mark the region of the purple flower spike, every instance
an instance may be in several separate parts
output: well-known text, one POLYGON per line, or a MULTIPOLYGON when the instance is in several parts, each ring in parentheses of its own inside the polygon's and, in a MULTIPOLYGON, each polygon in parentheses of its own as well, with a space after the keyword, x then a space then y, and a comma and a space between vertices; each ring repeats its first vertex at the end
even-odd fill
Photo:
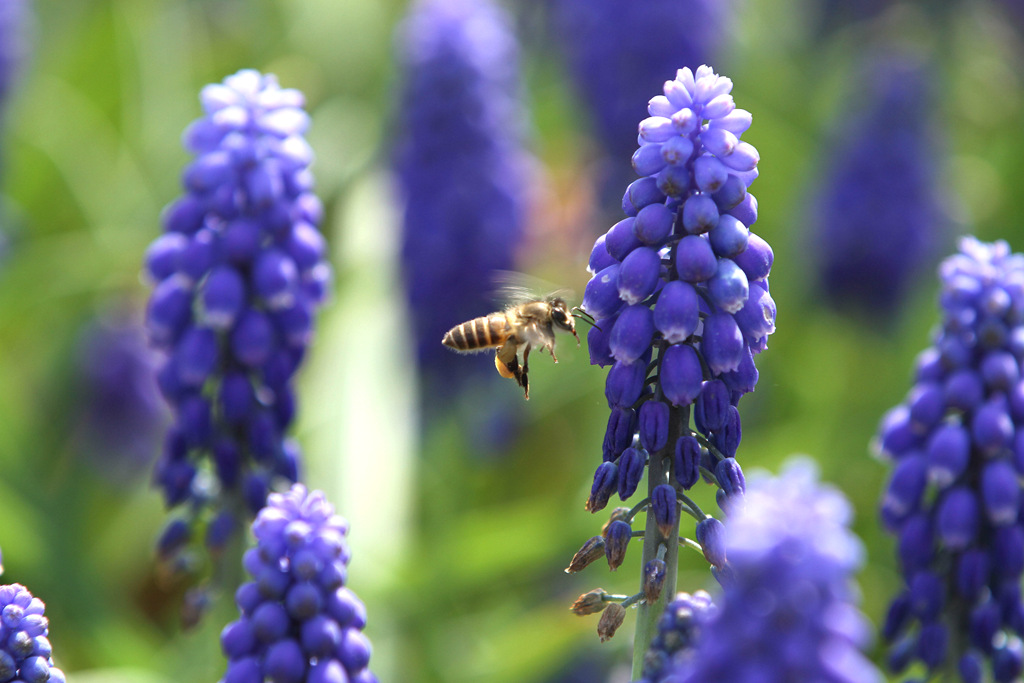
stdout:
POLYGON ((1015 642, 1024 620, 1024 601, 1018 586, 1024 571, 1024 527, 1020 514, 1022 495, 1020 475, 1024 461, 1024 385, 1022 379, 1024 320, 1024 257, 1011 253, 1006 242, 987 244, 965 237, 958 252, 945 260, 939 268, 942 320, 932 346, 919 356, 914 383, 903 403, 890 411, 879 426, 878 447, 895 464, 880 507, 885 527, 897 537, 904 587, 894 598, 891 612, 908 601, 915 605, 897 629, 886 629, 892 665, 904 667, 917 660, 934 670, 968 666, 971 677, 999 681, 1007 650, 994 647, 998 643, 1015 642))
POLYGON ((268 680, 297 682, 323 680, 376 682, 376 678, 368 669, 371 647, 362 631, 366 624, 365 607, 345 585, 349 555, 346 539, 349 524, 336 513, 321 491, 308 492, 302 484, 295 484, 287 493, 272 493, 251 526, 258 546, 246 552, 244 566, 254 580, 240 587, 235 597, 241 616, 222 630, 221 645, 229 664, 221 683, 233 681, 268 680))
POLYGON ((24 681, 28 683, 40 682, 65 683, 65 676, 61 669, 54 666, 44 602, 33 595, 23 585, 15 584, 0 585, 0 621, 5 637, 0 645, 0 675, 8 680, 24 681))
MULTIPOLYGON (((659 472, 647 476, 648 515, 663 534, 672 534, 679 523, 680 505, 676 494, 696 486, 701 479, 718 487, 716 498, 725 513, 741 507, 745 483, 736 455, 742 436, 739 400, 755 388, 759 376, 754 358, 767 348, 767 339, 775 330, 776 309, 768 281, 774 258, 771 246, 750 230, 757 219, 757 202, 749 188, 757 176, 758 152, 742 137, 754 121, 751 113, 737 107, 732 95, 732 82, 706 66, 680 69, 647 104, 647 116, 637 123, 636 151, 629 157, 639 178, 629 184, 621 198, 624 216, 595 241, 587 266, 591 276, 584 291, 582 307, 602 329, 587 334, 592 364, 609 367, 604 391, 611 413, 602 446, 603 463, 598 468, 586 507, 591 512, 603 509, 616 491, 623 500, 637 494, 648 465, 659 472)), ((706 538, 714 575, 726 582, 730 573, 715 519, 700 526, 699 537, 706 538)), ((606 0, 573 15, 587 22, 606 0)))
POLYGON ((836 308, 853 308, 892 316, 946 237, 950 221, 943 213, 942 192, 934 158, 940 142, 935 131, 933 74, 928 66, 894 54, 869 57, 851 90, 850 112, 823 159, 822 180, 813 212, 816 262, 821 293, 836 308))
POLYGON ((791 466, 778 478, 753 481, 746 495, 746 502, 726 524, 724 541, 729 553, 729 580, 725 581, 716 612, 704 621, 692 652, 672 667, 672 677, 653 679, 683 683, 815 681, 835 680, 881 683, 882 677, 862 652, 870 636, 865 619, 857 610, 853 574, 862 562, 862 547, 849 529, 850 507, 839 492, 820 486, 810 465, 802 461, 791 466))
MULTIPOLYGON (((309 122, 300 92, 280 87, 274 77, 246 69, 204 89, 200 97, 205 113, 185 131, 185 145, 196 157, 183 174, 185 194, 164 211, 164 232, 147 251, 146 272, 156 283, 146 314, 151 343, 169 356, 160 375, 161 387, 177 418, 154 476, 170 508, 189 501, 189 524, 207 524, 223 510, 248 504, 251 515, 262 507, 267 483, 295 481, 298 451, 285 435, 295 413, 291 380, 312 337, 313 314, 324 298, 323 283, 329 281, 330 268, 324 259, 323 239, 316 228, 323 211, 311 188, 311 151, 304 138, 309 122), (212 485, 196 475, 208 459, 217 481, 212 485)), ((222 524, 207 537, 222 547, 234 525, 222 524)))
MULTIPOLYGON (((516 270, 515 255, 525 233, 530 164, 525 147, 519 66, 519 47, 509 15, 492 0, 415 0, 393 36, 400 77, 392 162, 397 182, 402 220, 400 258, 409 325, 423 379, 424 397, 455 396, 474 384, 500 381, 489 362, 466 362, 437 343, 450 327, 493 311, 494 272, 516 270)), ((451 401, 426 400, 422 403, 429 419, 451 401)), ((597 250, 597 258, 611 265, 607 250, 597 250)))

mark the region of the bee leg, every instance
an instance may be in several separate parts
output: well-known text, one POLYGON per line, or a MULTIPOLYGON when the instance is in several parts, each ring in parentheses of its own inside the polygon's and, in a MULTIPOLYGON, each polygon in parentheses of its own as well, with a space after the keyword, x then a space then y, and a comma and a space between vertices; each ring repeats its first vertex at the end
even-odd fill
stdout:
POLYGON ((500 376, 507 378, 515 378, 518 384, 520 372, 516 352, 516 345, 510 341, 507 342, 498 349, 495 356, 495 366, 500 376))
POLYGON ((498 372, 502 377, 514 379, 519 386, 523 387, 528 401, 528 381, 525 367, 520 367, 517 355, 517 345, 514 341, 510 339, 497 350, 495 357, 495 365, 498 372))
POLYGON ((527 344, 524 349, 523 358, 523 365, 521 374, 518 378, 520 386, 523 386, 526 401, 529 397, 528 370, 528 357, 531 349, 531 345, 527 344))

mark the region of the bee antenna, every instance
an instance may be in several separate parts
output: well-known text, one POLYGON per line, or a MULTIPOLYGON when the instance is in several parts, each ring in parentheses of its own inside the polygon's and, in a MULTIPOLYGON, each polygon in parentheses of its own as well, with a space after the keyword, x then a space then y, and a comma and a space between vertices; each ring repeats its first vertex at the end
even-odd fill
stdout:
POLYGON ((596 320, 588 313, 578 306, 571 308, 571 312, 574 317, 582 320, 593 327, 601 331, 601 328, 596 324, 596 320))

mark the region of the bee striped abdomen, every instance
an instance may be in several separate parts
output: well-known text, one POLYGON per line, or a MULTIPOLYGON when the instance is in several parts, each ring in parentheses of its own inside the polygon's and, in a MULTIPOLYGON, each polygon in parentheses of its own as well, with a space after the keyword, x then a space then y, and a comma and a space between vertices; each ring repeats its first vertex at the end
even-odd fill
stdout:
POLYGON ((487 316, 476 318, 454 327, 446 333, 442 344, 461 351, 471 351, 500 345, 509 337, 509 326, 504 313, 493 313, 487 316))

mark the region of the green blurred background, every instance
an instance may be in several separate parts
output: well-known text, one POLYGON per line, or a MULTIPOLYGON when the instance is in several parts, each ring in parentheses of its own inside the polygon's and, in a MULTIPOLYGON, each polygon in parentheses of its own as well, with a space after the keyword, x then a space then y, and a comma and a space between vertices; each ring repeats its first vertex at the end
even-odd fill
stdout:
MULTIPOLYGON (((129 477, 110 477, 100 456, 83 452, 76 428, 83 407, 75 361, 84 328, 98 316, 127 307, 139 312, 149 291, 139 276, 143 251, 160 230, 160 209, 179 194, 179 173, 188 159, 179 142, 182 129, 199 115, 200 88, 246 66, 277 74, 282 85, 303 90, 314 122, 309 135, 336 279, 335 299, 321 311, 315 345, 300 373, 297 436, 305 449, 307 485, 324 490, 352 525, 350 585, 368 605, 373 669, 384 682, 555 681, 589 662, 591 672, 573 680, 628 680, 632 618, 611 642, 597 646, 594 618, 575 618, 566 609, 577 595, 597 586, 632 594, 638 585, 637 549, 615 575, 599 562, 578 576, 562 572, 575 551, 604 521, 582 510, 607 420, 602 371, 563 339, 557 367, 538 358, 520 434, 501 450, 479 440, 471 409, 461 409, 424 435, 417 419, 416 379, 395 260, 399 216, 386 164, 397 80, 391 32, 406 8, 398 0, 53 0, 36 2, 32 54, 7 112, 0 155, 0 191, 8 243, 0 269, 0 538, 7 582, 22 582, 46 602, 57 661, 74 681, 215 681, 223 671, 218 632, 236 613, 230 595, 220 595, 199 628, 182 632, 175 616, 175 590, 154 566, 153 542, 167 516, 144 468, 129 477)), ((930 267, 894 320, 832 313, 816 299, 806 206, 828 134, 845 102, 859 59, 879 41, 897 39, 938 67, 936 122, 948 137, 938 156, 948 218, 956 229, 1024 248, 1022 88, 1024 44, 997 3, 963 2, 932 11, 945 3, 893 4, 878 18, 840 24, 821 33, 822 6, 811 1, 749 0, 738 7, 729 47, 716 69, 734 79, 737 104, 755 113, 747 138, 761 153, 758 231, 776 250, 771 290, 778 306, 778 329, 758 362, 761 383, 741 404, 744 436, 738 456, 746 469, 776 469, 789 454, 808 453, 852 500, 869 558, 860 578, 866 613, 877 623, 897 585, 892 542, 877 528, 875 507, 887 470, 868 449, 879 419, 909 388, 913 360, 937 319, 935 280, 930 267)), ((530 36, 540 4, 524 0, 511 7, 522 30, 532 148, 546 175, 522 269, 582 293, 591 242, 611 224, 584 210, 592 191, 586 172, 594 147, 550 40, 530 36)), ((679 586, 690 591, 713 584, 702 558, 684 554, 679 586)))

